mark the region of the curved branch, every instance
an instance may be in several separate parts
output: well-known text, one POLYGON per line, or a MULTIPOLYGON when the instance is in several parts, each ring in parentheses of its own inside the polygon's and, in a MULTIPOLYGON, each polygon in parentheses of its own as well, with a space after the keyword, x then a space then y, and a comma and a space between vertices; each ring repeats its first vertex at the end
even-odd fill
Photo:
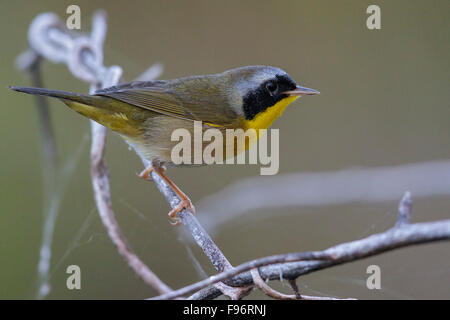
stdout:
MULTIPOLYGON (((106 15, 102 12, 98 12, 94 15, 92 35, 79 34, 68 32, 55 14, 45 13, 36 17, 29 28, 29 38, 32 51, 46 59, 58 63, 66 63, 73 74, 80 79, 91 83, 91 93, 100 88, 114 85, 119 82, 122 72, 120 67, 114 66, 107 68, 102 64, 103 58, 103 42, 106 32, 106 15)), ((106 139, 106 128, 92 121, 91 172, 93 189, 98 211, 102 221, 111 239, 128 264, 141 279, 160 293, 166 293, 172 290, 155 275, 139 258, 129 246, 117 222, 112 208, 109 182, 108 169, 104 159, 104 154, 106 139)), ((30 53, 22 54, 22 60, 29 56, 34 56, 30 53)))
MULTIPOLYGON (((322 251, 302 252, 270 256, 246 262, 232 269, 210 277, 206 279, 164 295, 159 296, 154 299, 171 299, 190 294, 220 281, 225 281, 229 285, 239 286, 252 283, 252 277, 249 271, 254 268, 268 266, 270 267, 260 269, 261 276, 267 279, 280 279, 280 273, 286 279, 294 279, 301 275, 336 265, 354 261, 403 247, 430 242, 450 239, 450 219, 434 222, 408 224, 393 228, 381 233, 370 236, 366 238, 337 245, 322 251)), ((208 292, 197 293, 196 299, 220 295, 215 289, 208 289, 208 292)))

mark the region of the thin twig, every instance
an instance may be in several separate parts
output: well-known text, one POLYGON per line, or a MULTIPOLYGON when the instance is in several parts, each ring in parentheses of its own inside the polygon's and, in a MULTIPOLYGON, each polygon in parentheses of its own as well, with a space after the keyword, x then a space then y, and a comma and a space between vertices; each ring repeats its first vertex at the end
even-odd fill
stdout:
POLYGON ((299 291, 299 289, 297 285, 296 279, 288 279, 288 282, 294 292, 296 299, 300 300, 302 297, 299 291))
POLYGON ((412 204, 411 191, 406 191, 399 204, 398 211, 398 215, 397 220, 396 227, 399 227, 409 223, 410 218, 412 210, 412 204))
MULTIPOLYGON (((42 139, 41 139, 43 147, 44 164, 49 167, 54 171, 57 161, 56 145, 51 122, 51 115, 50 117, 48 102, 46 97, 37 95, 33 97, 35 98, 38 112, 41 135, 42 139)), ((19 70, 29 72, 32 86, 37 87, 44 87, 41 72, 41 65, 42 61, 41 57, 32 50, 27 50, 16 59, 16 66, 19 70)))
POLYGON ((255 286, 259 288, 263 293, 272 298, 280 300, 298 300, 298 298, 295 294, 293 295, 287 295, 280 292, 272 288, 266 284, 260 275, 258 268, 255 268, 250 270, 255 286))
MULTIPOLYGON (((345 299, 339 298, 319 296, 314 296, 302 295, 298 294, 298 287, 294 295, 288 295, 280 292, 272 288, 268 285, 265 282, 262 278, 257 268, 255 268, 250 270, 251 276, 252 274, 253 281, 258 288, 269 297, 279 300, 355 300, 351 298, 343 298, 345 299)), ((295 280, 293 280, 295 284, 295 280)))
POLYGON ((162 74, 164 69, 162 64, 160 63, 155 63, 152 65, 136 78, 135 81, 150 81, 159 78, 162 74))
POLYGON ((249 285, 237 287, 233 287, 229 286, 222 282, 218 282, 213 285, 213 287, 217 289, 224 295, 228 297, 232 300, 240 300, 246 296, 250 294, 253 288, 253 284, 249 285))
MULTIPOLYGON (((59 211, 59 203, 53 195, 56 191, 56 173, 57 160, 56 145, 52 128, 47 99, 42 96, 35 96, 36 103, 39 119, 39 125, 41 134, 42 154, 42 166, 43 192, 44 204, 43 208, 44 214, 44 222, 38 267, 38 286, 36 295, 37 299, 43 299, 49 294, 50 290, 49 277, 51 257, 51 249, 53 238, 55 224, 59 211)), ((43 82, 41 72, 41 57, 32 50, 28 50, 19 56, 16 60, 16 66, 19 70, 29 72, 32 86, 37 87, 43 87, 43 82)))

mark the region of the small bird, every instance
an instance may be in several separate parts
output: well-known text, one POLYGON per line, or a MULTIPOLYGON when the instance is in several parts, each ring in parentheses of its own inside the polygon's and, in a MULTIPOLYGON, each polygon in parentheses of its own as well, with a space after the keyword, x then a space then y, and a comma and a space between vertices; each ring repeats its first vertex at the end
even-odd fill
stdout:
MULTIPOLYGON (((193 76, 168 80, 130 82, 99 90, 92 95, 29 87, 9 87, 13 90, 25 93, 59 98, 69 107, 82 115, 120 134, 141 156, 153 163, 139 175, 145 179, 150 179, 150 174, 153 169, 173 190, 180 197, 181 203, 168 214, 174 221, 178 212, 185 208, 194 210, 189 198, 165 175, 165 166, 175 165, 171 159, 171 149, 178 143, 170 138, 175 129, 184 128, 193 133, 194 121, 201 121, 204 129, 215 128, 223 131, 227 129, 266 129, 280 116, 286 107, 300 96, 318 94, 318 91, 300 86, 284 71, 278 68, 269 66, 248 66, 230 70, 217 74, 193 76)), ((235 155, 242 151, 235 151, 235 155)))

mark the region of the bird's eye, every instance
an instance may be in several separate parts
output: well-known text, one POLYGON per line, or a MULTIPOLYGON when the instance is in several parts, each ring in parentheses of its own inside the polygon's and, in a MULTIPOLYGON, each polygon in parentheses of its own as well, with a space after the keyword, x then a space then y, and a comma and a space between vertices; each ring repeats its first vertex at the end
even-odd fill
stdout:
POLYGON ((278 90, 278 86, 276 82, 270 81, 266 83, 266 89, 268 90, 269 94, 273 96, 277 91, 278 90))

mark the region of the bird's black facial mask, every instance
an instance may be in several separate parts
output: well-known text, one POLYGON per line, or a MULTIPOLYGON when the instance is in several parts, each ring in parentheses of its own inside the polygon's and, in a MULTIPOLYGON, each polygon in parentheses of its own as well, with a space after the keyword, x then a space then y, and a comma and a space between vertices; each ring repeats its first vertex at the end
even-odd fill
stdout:
POLYGON ((289 96, 282 92, 293 90, 297 87, 295 81, 287 75, 276 75, 275 78, 265 81, 256 89, 249 92, 243 97, 243 109, 246 120, 251 120, 259 113, 264 111, 268 108, 273 106, 281 100, 289 96))

